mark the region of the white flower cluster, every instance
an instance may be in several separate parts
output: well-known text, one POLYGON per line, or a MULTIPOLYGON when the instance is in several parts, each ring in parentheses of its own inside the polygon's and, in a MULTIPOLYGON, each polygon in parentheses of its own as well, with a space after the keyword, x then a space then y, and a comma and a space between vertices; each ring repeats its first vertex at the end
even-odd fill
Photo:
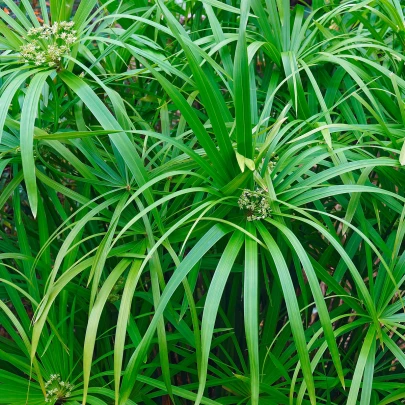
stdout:
POLYGON ((73 20, 69 22, 63 21, 61 22, 56 22, 51 26, 45 24, 39 27, 31 28, 29 29, 27 34, 31 40, 26 44, 21 46, 20 53, 23 61, 27 63, 32 62, 37 66, 47 64, 51 67, 55 66, 59 64, 63 55, 68 54, 72 45, 77 41, 76 31, 72 29, 74 24, 73 20))
POLYGON ((271 213, 271 209, 269 203, 265 190, 260 189, 253 191, 245 189, 239 198, 238 203, 239 208, 247 211, 247 220, 249 221, 260 220, 269 217, 271 213))
POLYGON ((45 384, 46 389, 47 387, 45 402, 50 403, 54 403, 59 400, 63 400, 70 397, 71 393, 74 388, 72 384, 62 381, 59 374, 51 374, 49 380, 45 384))
POLYGON ((269 161, 268 166, 271 171, 274 170, 275 167, 279 159, 279 157, 274 155, 274 152, 272 155, 272 159, 273 160, 269 161))

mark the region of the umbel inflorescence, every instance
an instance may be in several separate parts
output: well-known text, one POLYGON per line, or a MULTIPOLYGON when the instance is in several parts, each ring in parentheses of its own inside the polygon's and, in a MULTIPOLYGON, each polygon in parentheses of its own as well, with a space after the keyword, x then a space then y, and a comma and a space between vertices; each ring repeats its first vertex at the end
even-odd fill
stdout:
POLYGON ((63 56, 69 53, 72 45, 77 41, 76 30, 73 30, 74 22, 72 21, 69 22, 63 21, 61 22, 55 22, 52 26, 45 24, 39 27, 31 28, 28 31, 27 35, 29 39, 29 42, 21 46, 20 51, 21 56, 24 62, 29 63, 34 63, 37 67, 46 64, 51 67, 59 65, 63 56))
POLYGON ((261 220, 270 216, 271 210, 268 199, 267 194, 264 189, 259 189, 255 191, 245 189, 239 198, 238 203, 239 208, 245 210, 247 214, 247 221, 261 220))
POLYGON ((59 374, 51 374, 49 380, 45 384, 46 389, 46 393, 45 402, 54 404, 57 400, 62 401, 70 397, 72 391, 74 387, 73 385, 66 382, 62 381, 59 374))

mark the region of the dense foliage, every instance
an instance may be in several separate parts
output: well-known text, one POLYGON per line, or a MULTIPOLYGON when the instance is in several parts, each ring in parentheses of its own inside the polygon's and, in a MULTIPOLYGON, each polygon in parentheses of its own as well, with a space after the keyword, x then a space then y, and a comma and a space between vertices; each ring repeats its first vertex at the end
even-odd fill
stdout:
POLYGON ((0 405, 82 404, 99 405, 170 404, 361 404, 401 404, 405 396, 405 315, 402 289, 405 281, 405 179, 403 165, 405 161, 405 30, 404 3, 399 0, 313 1, 311 7, 280 0, 174 1, 120 0, 54 0, 37 2, 4 0, 5 8, 0 10, 0 173, 0 405))

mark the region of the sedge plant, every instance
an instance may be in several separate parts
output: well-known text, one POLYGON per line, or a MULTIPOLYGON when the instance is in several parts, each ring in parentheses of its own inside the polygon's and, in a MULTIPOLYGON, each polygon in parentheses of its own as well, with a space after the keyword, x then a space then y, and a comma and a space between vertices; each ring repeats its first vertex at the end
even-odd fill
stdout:
POLYGON ((0 9, 0 211, 0 405, 75 404, 105 405, 166 404, 336 404, 402 404, 404 397, 404 354, 405 210, 405 129, 405 29, 404 6, 399 0, 331 1, 293 5, 284 0, 176 1, 148 0, 52 0, 39 2, 3 0, 7 9, 0 9))

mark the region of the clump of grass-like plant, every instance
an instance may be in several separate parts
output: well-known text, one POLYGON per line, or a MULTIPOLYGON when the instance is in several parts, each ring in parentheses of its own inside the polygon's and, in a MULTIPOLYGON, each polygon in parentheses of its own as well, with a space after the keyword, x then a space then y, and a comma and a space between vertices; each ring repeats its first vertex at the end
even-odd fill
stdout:
POLYGON ((0 11, 0 405, 85 404, 105 405, 162 404, 331 404, 338 405, 401 404, 405 395, 402 385, 405 364, 403 286, 405 281, 404 226, 405 21, 403 4, 399 0, 313 1, 311 6, 272 0, 219 2, 55 0, 37 2, 4 0, 8 13, 0 11))

